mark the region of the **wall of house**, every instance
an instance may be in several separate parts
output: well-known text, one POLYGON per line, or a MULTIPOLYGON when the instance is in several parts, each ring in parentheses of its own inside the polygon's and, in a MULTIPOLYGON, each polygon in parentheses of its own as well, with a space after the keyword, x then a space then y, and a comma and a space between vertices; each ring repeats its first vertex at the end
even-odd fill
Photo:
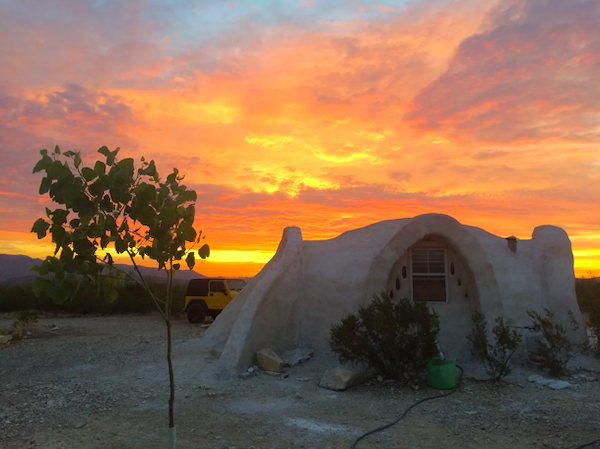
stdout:
POLYGON ((479 295, 473 278, 473 274, 460 254, 444 237, 429 234, 405 251, 393 266, 388 277, 387 288, 387 293, 396 300, 403 297, 412 298, 412 275, 410 261, 410 253, 411 249, 436 248, 445 249, 446 289, 447 295, 446 302, 427 302, 438 313, 440 321, 440 332, 438 336, 438 342, 445 356, 452 358, 468 357, 470 353, 467 336, 471 329, 471 316, 474 311, 479 309, 479 295))

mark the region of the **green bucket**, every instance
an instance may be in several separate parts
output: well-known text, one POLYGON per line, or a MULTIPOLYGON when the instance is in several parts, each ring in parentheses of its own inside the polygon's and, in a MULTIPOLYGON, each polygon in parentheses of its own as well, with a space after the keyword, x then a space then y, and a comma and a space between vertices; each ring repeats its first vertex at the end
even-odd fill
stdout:
POLYGON ((456 379, 456 360, 432 359, 427 363, 427 375, 428 385, 437 389, 451 389, 455 387, 456 379))

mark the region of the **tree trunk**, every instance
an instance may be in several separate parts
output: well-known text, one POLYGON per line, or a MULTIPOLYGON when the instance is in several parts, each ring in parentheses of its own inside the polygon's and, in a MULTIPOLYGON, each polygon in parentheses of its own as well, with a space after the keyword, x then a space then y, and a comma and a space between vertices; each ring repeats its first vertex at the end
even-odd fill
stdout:
POLYGON ((169 375, 170 385, 169 408, 169 449, 175 449, 176 445, 176 436, 174 418, 175 385, 172 358, 172 339, 170 315, 166 321, 167 331, 167 356, 169 375))

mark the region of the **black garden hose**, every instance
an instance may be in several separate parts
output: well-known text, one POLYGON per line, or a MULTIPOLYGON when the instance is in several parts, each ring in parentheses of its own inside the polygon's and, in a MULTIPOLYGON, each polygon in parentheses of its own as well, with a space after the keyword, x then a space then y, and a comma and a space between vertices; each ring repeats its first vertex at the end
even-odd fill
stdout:
MULTIPOLYGON (((397 419, 389 423, 369 431, 363 434, 356 439, 350 449, 355 449, 357 445, 360 441, 373 434, 389 428, 393 426, 403 419, 412 409, 425 402, 436 399, 447 397, 459 389, 460 385, 461 385, 464 372, 463 368, 458 365, 455 366, 460 369, 460 376, 457 385, 449 391, 445 393, 425 398, 418 401, 409 406, 397 419)), ((600 443, 600 438, 572 448, 573 449, 583 449, 591 446, 597 443, 600 443)))
POLYGON ((358 437, 354 442, 351 447, 351 449, 355 449, 358 443, 365 438, 375 433, 382 431, 391 427, 396 424, 406 416, 412 409, 425 402, 430 401, 436 399, 447 397, 456 391, 460 387, 464 373, 463 368, 458 365, 455 366, 460 370, 460 374, 457 385, 449 391, 442 394, 437 395, 425 398, 418 401, 409 406, 398 418, 393 421, 389 423, 369 431, 358 437))

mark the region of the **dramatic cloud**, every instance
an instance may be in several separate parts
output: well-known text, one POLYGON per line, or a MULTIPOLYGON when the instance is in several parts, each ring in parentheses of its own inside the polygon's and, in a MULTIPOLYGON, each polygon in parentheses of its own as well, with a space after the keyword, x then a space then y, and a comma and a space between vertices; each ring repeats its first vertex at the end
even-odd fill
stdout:
POLYGON ((597 75, 600 71, 600 34, 597 27, 600 22, 600 3, 595 0, 528 0, 520 2, 503 2, 489 17, 486 31, 474 35, 463 41, 445 73, 416 96, 412 110, 405 116, 420 128, 446 130, 455 135, 471 135, 483 140, 505 142, 524 138, 537 140, 551 137, 596 142, 600 140, 600 85, 597 81, 597 75))
POLYGON ((534 227, 546 223, 564 226, 573 240, 578 271, 600 268, 600 164, 599 135, 600 93, 594 78, 600 69, 597 1, 521 0, 393 0, 383 5, 373 1, 229 2, 150 0, 83 2, 73 0, 0 2, 0 149, 0 251, 41 256, 52 250, 50 242, 38 242, 28 231, 45 204, 37 194, 39 177, 30 173, 43 147, 83 150, 85 160, 92 161, 99 146, 120 147, 124 156, 154 158, 163 174, 177 166, 186 176, 186 183, 198 191, 197 221, 214 250, 214 258, 198 268, 207 274, 246 275, 255 274, 275 250, 284 226, 299 225, 306 239, 331 238, 344 231, 378 221, 432 212, 445 213, 495 233, 529 238, 534 227))

